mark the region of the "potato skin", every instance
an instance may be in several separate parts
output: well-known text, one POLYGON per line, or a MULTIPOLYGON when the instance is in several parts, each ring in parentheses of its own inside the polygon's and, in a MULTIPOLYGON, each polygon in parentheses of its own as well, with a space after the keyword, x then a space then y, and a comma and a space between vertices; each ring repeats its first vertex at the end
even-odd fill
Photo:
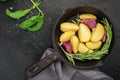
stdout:
POLYGON ((78 35, 81 42, 88 42, 89 41, 91 37, 91 33, 89 28, 88 27, 88 26, 83 23, 80 23, 79 28, 80 26, 79 32, 78 30, 78 35))
POLYGON ((104 31, 105 33, 103 25, 99 23, 97 23, 96 27, 93 31, 91 37, 91 41, 96 42, 101 40, 104 35, 104 31))
POLYGON ((86 13, 87 14, 82 14, 80 15, 80 19, 90 19, 97 20, 97 17, 96 16, 92 14, 86 13))
POLYGON ((86 43, 86 46, 90 49, 95 49, 99 48, 102 44, 102 41, 94 42, 89 41, 89 42, 86 43))
POLYGON ((76 53, 78 52, 78 48, 79 40, 77 36, 72 36, 70 40, 71 46, 72 44, 73 52, 76 53))
POLYGON ((65 22, 60 25, 60 30, 64 32, 69 31, 78 31, 79 30, 79 26, 76 24, 69 22, 65 22))
POLYGON ((75 36, 75 32, 73 31, 66 31, 68 32, 63 32, 65 33, 61 34, 59 41, 62 42, 69 41, 74 34, 75 36))

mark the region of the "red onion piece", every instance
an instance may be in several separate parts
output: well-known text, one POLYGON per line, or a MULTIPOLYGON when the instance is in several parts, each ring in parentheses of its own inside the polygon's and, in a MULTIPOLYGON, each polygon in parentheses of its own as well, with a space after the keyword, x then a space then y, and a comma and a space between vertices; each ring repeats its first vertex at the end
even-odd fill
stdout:
POLYGON ((63 42, 63 44, 62 44, 65 49, 68 53, 72 53, 72 44, 71 46, 70 42, 63 42))
POLYGON ((96 27, 96 21, 92 19, 83 19, 82 22, 87 25, 90 29, 92 29, 96 27))
POLYGON ((106 30, 102 38, 102 42, 105 42, 106 40, 107 35, 106 34, 106 30))

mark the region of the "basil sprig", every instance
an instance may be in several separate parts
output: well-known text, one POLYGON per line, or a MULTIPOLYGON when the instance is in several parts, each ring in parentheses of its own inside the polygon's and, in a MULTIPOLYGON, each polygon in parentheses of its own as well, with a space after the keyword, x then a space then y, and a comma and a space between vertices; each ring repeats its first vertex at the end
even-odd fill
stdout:
POLYGON ((19 26, 21 29, 28 30, 34 32, 39 30, 39 28, 40 30, 43 25, 44 21, 44 15, 42 11, 42 9, 41 11, 39 7, 37 7, 41 4, 41 0, 39 0, 36 2, 32 1, 34 0, 29 0, 33 3, 33 6, 28 9, 19 10, 14 12, 13 12, 8 9, 6 9, 6 15, 7 15, 12 18, 15 19, 19 19, 25 16, 31 12, 31 10, 35 9, 35 7, 38 11, 38 15, 33 16, 20 23, 19 26))

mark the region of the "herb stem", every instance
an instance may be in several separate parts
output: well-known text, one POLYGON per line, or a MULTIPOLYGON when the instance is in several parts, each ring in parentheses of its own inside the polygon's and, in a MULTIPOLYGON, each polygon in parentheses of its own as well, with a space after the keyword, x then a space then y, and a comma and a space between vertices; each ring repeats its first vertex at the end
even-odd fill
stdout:
POLYGON ((33 4, 38 10, 41 14, 42 15, 44 15, 42 11, 43 10, 39 10, 41 9, 35 4, 36 3, 32 0, 31 1, 33 4))

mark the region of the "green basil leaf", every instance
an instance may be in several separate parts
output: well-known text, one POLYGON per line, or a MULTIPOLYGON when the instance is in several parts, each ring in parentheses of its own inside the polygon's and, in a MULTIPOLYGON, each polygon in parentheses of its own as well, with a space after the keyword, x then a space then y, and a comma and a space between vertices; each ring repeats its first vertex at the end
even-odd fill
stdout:
POLYGON ((27 30, 34 32, 40 30, 42 28, 44 21, 44 15, 42 15, 41 17, 40 15, 38 22, 35 26, 27 28, 29 29, 27 30))
POLYGON ((10 17, 14 19, 18 19, 25 16, 26 15, 32 10, 30 9, 26 9, 13 12, 12 12, 8 9, 6 9, 6 14, 10 17))
POLYGON ((39 18, 39 16, 32 16, 32 17, 26 20, 20 24, 19 25, 20 28, 22 29, 26 29, 32 26, 38 22, 39 18))

